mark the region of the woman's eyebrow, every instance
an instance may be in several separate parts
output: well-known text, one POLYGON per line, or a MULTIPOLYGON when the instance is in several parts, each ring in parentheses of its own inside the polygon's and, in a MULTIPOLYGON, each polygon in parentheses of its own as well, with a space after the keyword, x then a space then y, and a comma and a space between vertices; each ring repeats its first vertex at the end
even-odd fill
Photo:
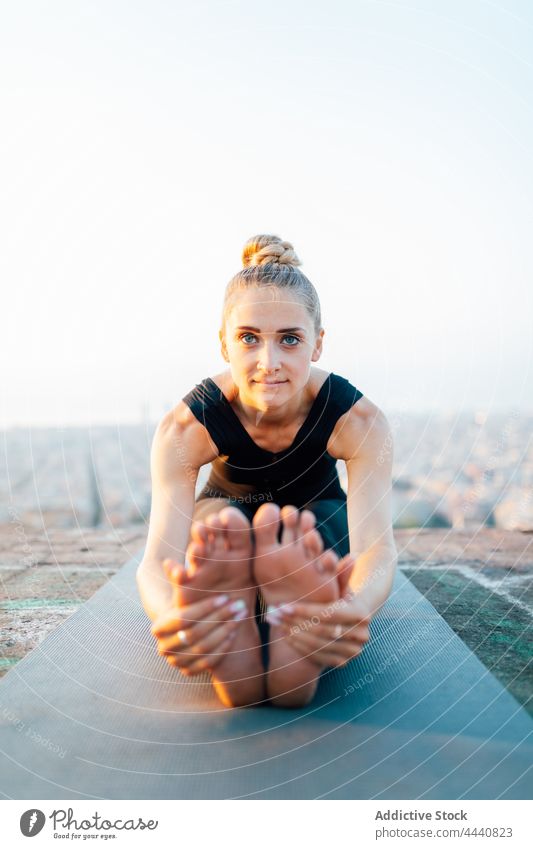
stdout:
MULTIPOLYGON (((305 329, 300 327, 292 327, 288 328, 283 328, 274 332, 281 333, 287 333, 296 331, 301 332, 305 332, 305 329)), ((235 329, 240 330, 245 330, 259 333, 262 331, 258 328, 247 326, 240 326, 235 329)))

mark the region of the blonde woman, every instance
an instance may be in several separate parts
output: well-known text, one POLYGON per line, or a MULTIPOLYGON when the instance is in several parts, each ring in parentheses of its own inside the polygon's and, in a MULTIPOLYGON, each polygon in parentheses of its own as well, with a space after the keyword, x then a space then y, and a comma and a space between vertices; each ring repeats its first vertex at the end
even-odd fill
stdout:
POLYGON ((258 235, 245 242, 242 269, 227 284, 220 333, 221 353, 229 368, 199 383, 159 424, 152 445, 152 507, 146 551, 137 573, 138 588, 161 654, 188 677, 209 669, 218 696, 226 706, 249 706, 266 702, 283 707, 302 707, 314 697, 321 670, 342 665, 360 653, 369 638, 369 621, 390 594, 396 562, 390 515, 391 434, 383 413, 345 378, 318 368, 324 334, 317 291, 303 273, 292 245, 276 236, 258 235), (209 480, 195 501, 196 480, 201 466, 212 463, 209 480), (345 459, 348 473, 347 497, 340 485, 335 463, 345 459))

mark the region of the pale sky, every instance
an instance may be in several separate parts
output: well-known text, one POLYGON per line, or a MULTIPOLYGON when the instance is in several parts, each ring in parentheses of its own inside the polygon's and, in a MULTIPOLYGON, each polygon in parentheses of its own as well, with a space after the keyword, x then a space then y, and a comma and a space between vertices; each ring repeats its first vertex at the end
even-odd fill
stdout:
POLYGON ((326 333, 320 366, 345 376, 385 410, 532 409, 532 107, 533 5, 523 0, 497 2, 310 0, 210 2, 28 0, 0 6, 1 212, 2 337, 0 426, 139 421, 143 409, 155 420, 203 378, 226 367, 219 353, 218 328, 225 282, 240 268, 241 246, 252 233, 273 232, 292 242, 320 296, 326 333))

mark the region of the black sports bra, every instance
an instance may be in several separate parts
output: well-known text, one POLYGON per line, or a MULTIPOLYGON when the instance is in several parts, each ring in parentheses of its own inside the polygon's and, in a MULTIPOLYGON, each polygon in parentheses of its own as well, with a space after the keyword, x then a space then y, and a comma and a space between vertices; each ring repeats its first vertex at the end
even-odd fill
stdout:
POLYGON ((299 507, 313 500, 325 498, 345 498, 336 469, 336 461, 327 451, 327 444, 338 419, 362 397, 362 393, 343 377, 330 373, 317 393, 307 417, 290 446, 282 451, 274 453, 258 446, 246 430, 225 395, 211 378, 206 378, 183 398, 195 416, 206 428, 219 453, 218 457, 213 461, 210 478, 199 497, 210 495, 239 496, 245 493, 261 493, 269 500, 273 499, 279 504, 289 503, 299 507))

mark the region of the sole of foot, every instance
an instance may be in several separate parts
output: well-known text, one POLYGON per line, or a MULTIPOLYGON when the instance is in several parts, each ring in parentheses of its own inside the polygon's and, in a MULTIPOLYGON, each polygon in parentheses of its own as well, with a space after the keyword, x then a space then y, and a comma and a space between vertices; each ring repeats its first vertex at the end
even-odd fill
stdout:
POLYGON ((177 584, 177 596, 179 605, 187 605, 216 595, 225 594, 236 604, 235 615, 239 624, 234 628, 232 641, 223 659, 211 670, 214 687, 221 701, 228 707, 242 706, 256 703, 262 699, 264 687, 264 671, 261 660, 260 639, 255 619, 256 588, 252 568, 252 539, 250 522, 241 511, 234 507, 226 507, 218 512, 211 513, 204 521, 192 523, 191 538, 186 555, 188 567, 177 584))
POLYGON ((253 518, 253 529, 255 540, 255 554, 253 567, 255 579, 269 608, 274 608, 267 618, 271 622, 270 639, 270 659, 267 680, 268 695, 272 703, 284 707, 297 707, 307 704, 315 693, 321 669, 310 660, 302 656, 290 645, 275 614, 276 607, 293 602, 329 603, 339 598, 337 571, 338 556, 331 550, 324 550, 323 541, 315 527, 315 517, 311 511, 300 511, 292 506, 279 507, 274 504, 263 504, 253 518), (281 538, 278 542, 280 521, 282 525, 281 538))

